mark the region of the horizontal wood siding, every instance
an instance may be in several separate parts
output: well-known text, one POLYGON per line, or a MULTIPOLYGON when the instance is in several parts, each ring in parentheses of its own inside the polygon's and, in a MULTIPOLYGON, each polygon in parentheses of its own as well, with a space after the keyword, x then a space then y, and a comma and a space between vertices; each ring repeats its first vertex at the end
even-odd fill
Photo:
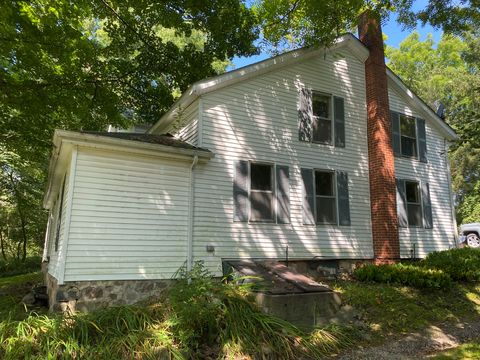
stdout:
POLYGON ((75 185, 65 271, 65 281, 85 280, 160 279, 170 278, 184 262, 186 258, 187 217, 189 186, 189 164, 185 162, 163 160, 135 155, 121 154, 80 149, 78 154, 75 185))
POLYGON ((186 109, 182 112, 181 116, 180 123, 185 125, 180 128, 179 130, 174 132, 174 135, 180 139, 189 143, 193 145, 198 145, 198 101, 195 101, 186 109))
POLYGON ((341 52, 308 60, 300 64, 278 70, 206 95, 202 98, 203 104, 203 146, 215 152, 215 158, 205 165, 196 167, 194 237, 194 258, 205 260, 212 270, 219 272, 222 258, 249 258, 253 257, 284 258, 287 245, 290 258, 310 259, 316 256, 324 258, 369 258, 373 256, 371 232, 367 148, 364 64, 349 54, 341 52), (276 163, 290 167, 291 224, 234 223, 232 188, 234 172, 234 163, 238 160, 252 160, 276 163), (300 168, 306 168, 336 169, 348 172, 350 194, 351 226, 302 225, 302 190, 300 168), (345 98, 346 148, 341 148, 298 141, 298 118, 297 111, 299 90, 305 87, 345 98), (206 244, 215 246, 215 254, 206 253, 206 244))
POLYGON ((62 215, 60 229, 60 234, 57 251, 55 249, 56 235, 58 220, 61 194, 62 190, 62 186, 61 185, 55 202, 55 204, 52 212, 53 218, 49 231, 48 248, 48 254, 46 255, 50 257, 48 268, 48 273, 57 279, 59 278, 60 259, 59 255, 62 250, 65 243, 65 236, 66 212, 68 201, 70 188, 69 184, 69 180, 68 173, 65 178, 65 186, 62 210, 62 215))
MULTIPOLYGON (((399 232, 401 257, 409 257, 415 244, 417 256, 423 257, 430 252, 447 249, 454 246, 454 227, 452 216, 446 155, 444 139, 438 130, 426 119, 426 131, 428 163, 423 163, 414 159, 396 157, 395 162, 396 178, 416 180, 429 183, 433 217, 433 229, 415 228, 400 228, 399 232)), ((423 118, 425 117, 407 104, 398 93, 390 88, 389 93, 390 108, 400 113, 423 118)))

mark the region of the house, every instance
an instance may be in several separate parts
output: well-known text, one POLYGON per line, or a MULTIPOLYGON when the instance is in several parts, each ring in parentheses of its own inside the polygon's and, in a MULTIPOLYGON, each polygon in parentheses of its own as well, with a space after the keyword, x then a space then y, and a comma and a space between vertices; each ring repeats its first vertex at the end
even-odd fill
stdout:
POLYGON ((447 154, 448 142, 458 138, 453 130, 391 71, 385 67, 381 31, 371 32, 360 31, 361 41, 351 34, 343 35, 330 49, 300 49, 194 84, 146 134, 73 132, 56 131, 44 206, 50 211, 44 258, 51 306, 90 309, 111 304, 131 303, 162 291, 181 266, 191 267, 193 261, 202 260, 212 272, 221 276, 224 259, 259 258, 295 260, 392 261, 400 258, 423 257, 430 252, 455 246, 455 225, 447 154))

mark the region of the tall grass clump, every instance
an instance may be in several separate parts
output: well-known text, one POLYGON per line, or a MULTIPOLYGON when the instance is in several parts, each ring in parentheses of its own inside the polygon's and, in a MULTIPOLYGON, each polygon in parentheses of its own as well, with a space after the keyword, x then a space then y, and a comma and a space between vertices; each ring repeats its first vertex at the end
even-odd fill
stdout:
POLYGON ((456 248, 445 251, 433 252, 428 255, 420 264, 422 267, 440 270, 449 275, 453 280, 460 281, 480 281, 480 249, 466 248, 456 248))
POLYGON ((190 272, 182 271, 179 279, 168 290, 160 300, 147 305, 113 307, 93 312, 61 315, 39 315, 32 313, 24 320, 5 319, 0 322, 0 359, 170 359, 243 358, 261 359, 270 358, 280 359, 319 358, 351 344, 352 334, 351 329, 340 327, 330 327, 307 333, 287 322, 261 311, 253 301, 248 286, 222 282, 215 278, 198 262, 190 272))

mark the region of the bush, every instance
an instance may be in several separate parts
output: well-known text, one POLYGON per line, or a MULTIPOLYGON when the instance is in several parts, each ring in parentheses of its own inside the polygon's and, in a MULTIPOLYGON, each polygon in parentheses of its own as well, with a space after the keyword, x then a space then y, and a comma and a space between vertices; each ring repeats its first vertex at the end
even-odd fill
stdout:
POLYGON ((23 274, 40 271, 41 267, 41 256, 33 256, 31 257, 27 257, 25 261, 22 261, 18 259, 13 259, 6 261, 0 261, 0 277, 10 276, 23 274))
POLYGON ((464 248, 458 248, 450 250, 430 253, 420 264, 421 267, 440 270, 449 275, 453 280, 460 281, 480 281, 480 249, 464 248))
POLYGON ((447 288, 451 286, 451 279, 449 275, 440 270, 424 268, 413 265, 407 265, 399 263, 399 264, 378 265, 368 264, 356 269, 354 272, 354 277, 360 281, 368 282, 389 283, 410 286, 418 288, 432 288, 436 289, 447 288))

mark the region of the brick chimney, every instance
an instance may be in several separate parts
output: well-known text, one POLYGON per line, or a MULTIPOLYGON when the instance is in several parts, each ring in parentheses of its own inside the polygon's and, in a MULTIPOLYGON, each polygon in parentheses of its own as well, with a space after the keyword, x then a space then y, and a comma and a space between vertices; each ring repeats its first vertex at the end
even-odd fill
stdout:
POLYGON ((369 49, 370 53, 365 63, 368 147, 371 209, 372 233, 375 262, 380 263, 392 262, 400 257, 396 203, 396 189, 394 159, 391 138, 389 111, 388 87, 380 18, 375 12, 367 10, 360 15, 358 28, 360 41, 369 49))

